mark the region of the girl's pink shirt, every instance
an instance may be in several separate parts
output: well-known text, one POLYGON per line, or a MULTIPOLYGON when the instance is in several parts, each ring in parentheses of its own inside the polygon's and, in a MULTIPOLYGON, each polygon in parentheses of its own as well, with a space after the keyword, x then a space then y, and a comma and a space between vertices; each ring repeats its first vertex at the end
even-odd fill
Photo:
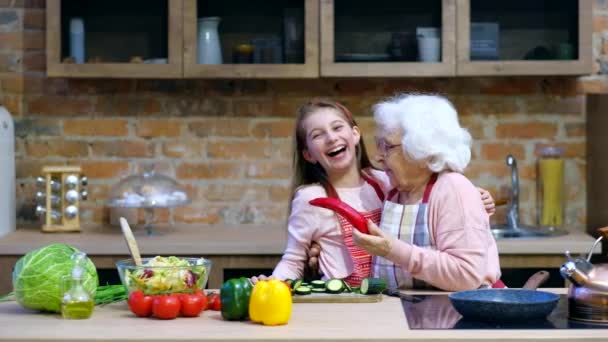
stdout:
POLYGON ((436 250, 416 246, 400 241, 394 241, 391 250, 386 258, 401 266, 415 277, 443 290, 454 291, 473 289, 495 283, 501 276, 497 246, 490 230, 489 218, 485 210, 478 190, 464 175, 454 172, 445 172, 440 174, 434 186, 429 199, 428 214, 431 237, 435 242, 436 250))
MULTIPOLYGON (((328 197, 325 191, 321 185, 311 185, 300 188, 295 194, 292 204, 290 216, 288 220, 288 232, 287 245, 282 258, 274 270, 272 275, 279 279, 293 279, 302 278, 304 267, 308 260, 308 251, 313 240, 319 243, 321 248, 319 259, 319 267, 324 279, 335 278, 345 278, 353 272, 353 264, 349 252, 344 243, 339 222, 333 211, 308 204, 310 200, 320 197, 328 197)), ((382 208, 382 203, 372 186, 365 182, 362 186, 351 188, 336 188, 340 199, 361 212, 367 212, 382 208)), ((384 189, 388 187, 388 180, 383 172, 373 170, 370 175, 379 182, 380 186, 384 189)))

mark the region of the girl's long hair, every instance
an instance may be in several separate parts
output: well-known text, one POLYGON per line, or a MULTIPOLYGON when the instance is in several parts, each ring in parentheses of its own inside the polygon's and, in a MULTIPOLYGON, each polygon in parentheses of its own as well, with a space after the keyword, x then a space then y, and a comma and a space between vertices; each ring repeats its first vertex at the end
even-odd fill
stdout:
MULTIPOLYGON (((345 119, 351 127, 357 126, 356 122, 348 109, 338 102, 327 99, 319 98, 315 98, 299 107, 296 118, 294 140, 294 157, 293 161, 294 173, 291 192, 291 201, 299 187, 316 183, 319 183, 326 191, 328 196, 337 195, 336 190, 329 181, 326 171, 317 163, 313 164, 305 160, 303 156, 303 151, 307 148, 306 141, 306 133, 302 125, 303 121, 311 114, 322 108, 332 108, 339 112, 345 119)), ((360 140, 356 147, 356 153, 358 169, 374 168, 368 157, 364 142, 362 135, 360 140)))

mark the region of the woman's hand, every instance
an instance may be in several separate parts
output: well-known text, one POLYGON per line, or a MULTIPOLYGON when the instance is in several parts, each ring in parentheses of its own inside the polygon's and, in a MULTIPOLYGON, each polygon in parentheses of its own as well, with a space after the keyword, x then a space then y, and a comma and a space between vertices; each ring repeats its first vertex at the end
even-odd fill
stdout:
POLYGON ((352 229, 353 235, 353 242, 358 246, 366 250, 369 254, 384 257, 390 252, 392 244, 392 238, 379 229, 377 225, 370 220, 368 220, 368 226, 369 234, 365 234, 360 232, 356 229, 352 229))
POLYGON ((477 188, 480 193, 482 201, 484 205, 485 209, 489 216, 493 215, 496 211, 495 203, 494 200, 491 195, 490 192, 482 188, 479 187, 477 188))

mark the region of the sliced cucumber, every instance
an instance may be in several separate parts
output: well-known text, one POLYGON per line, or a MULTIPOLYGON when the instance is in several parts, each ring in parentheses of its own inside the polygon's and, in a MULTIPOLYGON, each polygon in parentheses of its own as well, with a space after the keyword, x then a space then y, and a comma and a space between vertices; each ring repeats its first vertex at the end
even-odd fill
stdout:
POLYGON ((302 279, 297 279, 295 280, 294 280, 292 285, 292 289, 295 290, 301 286, 302 286, 303 282, 302 279))
POLYGON ((324 293, 326 292, 325 288, 312 288, 311 291, 313 293, 324 293))
POLYGON ((342 279, 333 278, 329 280, 328 280, 325 285, 326 290, 330 293, 334 293, 334 294, 343 292, 345 288, 342 279))
POLYGON ((301 285, 304 286, 311 286, 310 283, 303 281, 302 281, 301 285))
POLYGON ((311 281, 312 288, 325 288, 325 281, 319 280, 315 280, 311 281))
POLYGON ((343 280, 344 285, 345 289, 345 292, 353 292, 353 290, 350 285, 349 286, 347 282, 343 280))
POLYGON ((360 288, 361 287, 352 287, 352 292, 356 294, 360 294, 361 293, 360 288))
POLYGON ((293 288, 293 285, 292 287, 294 280, 290 279, 285 279, 284 282, 291 288, 293 288))
POLYGON ((386 283, 384 279, 378 278, 366 278, 362 280, 360 290, 362 294, 376 294, 380 293, 386 289, 386 283))
POLYGON ((312 291, 313 290, 309 287, 305 286, 300 286, 294 290, 294 293, 297 295, 310 295, 312 291))

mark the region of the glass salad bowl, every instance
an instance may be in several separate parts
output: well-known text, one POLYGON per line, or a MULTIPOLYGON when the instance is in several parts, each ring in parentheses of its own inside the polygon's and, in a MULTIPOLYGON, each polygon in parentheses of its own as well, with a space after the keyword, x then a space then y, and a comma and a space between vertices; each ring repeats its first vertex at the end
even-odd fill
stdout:
POLYGON ((182 258, 173 256, 167 257, 157 256, 153 258, 142 258, 142 266, 136 266, 132 258, 116 262, 117 269, 122 283, 126 288, 129 294, 134 291, 140 290, 146 294, 189 293, 205 289, 212 264, 210 260, 203 258, 184 257, 182 258))

